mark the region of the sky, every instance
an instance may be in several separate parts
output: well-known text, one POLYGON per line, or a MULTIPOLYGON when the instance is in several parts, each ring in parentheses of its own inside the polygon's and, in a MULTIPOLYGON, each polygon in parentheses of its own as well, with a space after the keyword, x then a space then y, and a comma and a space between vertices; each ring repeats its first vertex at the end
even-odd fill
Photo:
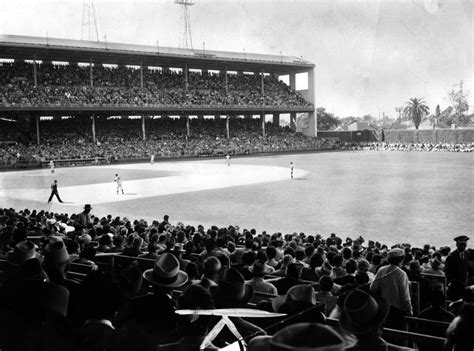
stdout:
MULTIPOLYGON (((380 112, 390 117, 396 117, 395 107, 402 106, 411 97, 423 98, 433 112, 438 103, 443 111, 449 104, 448 93, 453 85, 462 80, 470 93, 471 111, 474 111, 474 31, 473 27, 474 7, 472 0, 336 0, 318 1, 280 0, 218 0, 194 0, 195 4, 190 9, 193 48, 198 49, 216 50, 296 56, 301 57, 316 64, 316 104, 341 117, 371 115, 378 117, 380 112)), ((137 1, 131 0, 115 1, 95 0, 100 40, 114 42, 178 47, 183 24, 180 6, 172 0, 137 1)), ((45 0, 0 0, 0 33, 74 39, 81 39, 84 0, 49 1, 45 0)))

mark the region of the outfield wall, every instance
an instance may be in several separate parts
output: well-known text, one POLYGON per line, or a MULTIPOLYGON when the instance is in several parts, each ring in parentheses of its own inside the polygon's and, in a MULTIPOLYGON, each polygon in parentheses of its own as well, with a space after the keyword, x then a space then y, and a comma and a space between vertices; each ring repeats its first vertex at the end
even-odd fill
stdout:
POLYGON ((440 143, 470 143, 474 142, 474 129, 437 129, 433 130, 384 130, 385 142, 394 143, 431 143, 435 144, 440 143))
POLYGON ((434 130, 393 130, 373 131, 369 130, 357 131, 318 131, 318 137, 325 138, 336 138, 340 141, 347 142, 374 142, 401 143, 407 144, 410 143, 431 143, 435 144, 440 143, 470 143, 474 142, 474 129, 436 129, 434 130))

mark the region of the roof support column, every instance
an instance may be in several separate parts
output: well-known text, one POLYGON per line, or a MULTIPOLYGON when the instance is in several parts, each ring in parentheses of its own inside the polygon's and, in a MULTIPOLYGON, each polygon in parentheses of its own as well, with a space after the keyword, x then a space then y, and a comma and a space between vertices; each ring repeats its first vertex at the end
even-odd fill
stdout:
POLYGON ((225 89, 227 96, 229 92, 228 85, 228 76, 227 69, 226 67, 224 71, 225 81, 225 89))
POLYGON ((143 89, 144 87, 143 71, 143 63, 141 60, 140 65, 140 88, 143 89))
POLYGON ((34 56, 33 63, 33 75, 34 83, 34 87, 37 87, 37 70, 36 59, 34 56))
POLYGON ((188 84, 188 68, 187 64, 186 64, 183 70, 184 70, 185 86, 185 91, 187 92, 189 87, 188 84))
POLYGON ((296 88, 296 77, 295 73, 290 73, 289 76, 290 88, 293 90, 297 89, 296 88))
POLYGON ((261 93, 263 97, 264 94, 264 78, 263 69, 261 72, 261 93))
POLYGON ((265 124, 265 114, 263 111, 261 114, 262 133, 262 136, 265 137, 266 137, 265 124))
POLYGON ((278 113, 273 113, 273 124, 278 127, 279 127, 280 121, 280 114, 278 113))
POLYGON ((190 120, 189 115, 186 115, 186 127, 187 137, 189 138, 191 134, 190 133, 190 120))
POLYGON ((145 115, 142 115, 142 140, 145 141, 146 139, 145 121, 145 115))
POLYGON ((227 139, 230 139, 230 117, 227 113, 226 124, 226 133, 227 139))
POLYGON ((295 132, 296 130, 296 112, 291 112, 290 115, 290 129, 295 132))
POLYGON ((36 120, 36 133, 37 141, 37 145, 40 145, 40 118, 39 114, 36 114, 35 118, 36 120))
POLYGON ((314 111, 310 112, 308 116, 309 125, 308 130, 305 134, 310 136, 317 137, 317 108, 316 101, 315 78, 315 69, 313 66, 308 72, 308 100, 312 103, 314 107, 314 111))
POLYGON ((96 133, 95 118, 95 114, 92 114, 91 118, 92 120, 92 136, 93 144, 96 145, 97 145, 96 140, 96 133))
POLYGON ((92 64, 92 60, 90 57, 90 87, 93 87, 93 71, 92 64))

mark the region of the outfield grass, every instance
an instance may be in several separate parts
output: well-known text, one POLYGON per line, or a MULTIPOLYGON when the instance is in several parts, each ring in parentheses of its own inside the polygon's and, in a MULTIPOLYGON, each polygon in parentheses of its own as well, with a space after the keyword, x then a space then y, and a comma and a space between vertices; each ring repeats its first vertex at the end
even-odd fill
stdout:
MULTIPOLYGON (((113 201, 93 204, 95 214, 101 216, 109 214, 125 216, 129 218, 161 219, 164 214, 169 214, 171 222, 180 221, 194 225, 238 225, 242 228, 288 233, 293 232, 328 235, 333 231, 343 238, 361 236, 386 243, 409 242, 418 245, 429 243, 437 245, 450 245, 453 237, 462 234, 470 235, 473 231, 474 185, 474 154, 407 152, 384 152, 358 151, 348 152, 284 155, 232 159, 232 166, 238 166, 243 177, 265 177, 261 168, 257 169, 252 166, 265 166, 282 167, 283 173, 288 175, 270 182, 248 185, 220 187, 213 189, 156 196, 117 202, 113 201), (298 178, 290 180, 289 161, 295 162, 298 178)), ((81 168, 65 168, 56 170, 65 185, 94 183, 113 180, 113 173, 120 172, 126 189, 132 179, 148 178, 152 176, 163 179, 178 173, 169 162, 169 171, 165 165, 159 171, 153 172, 130 168, 124 170, 111 167, 81 168)), ((51 177, 46 170, 0 174, 0 189, 13 188, 20 189, 26 185, 47 188, 51 177)), ((58 204, 48 205, 44 202, 9 198, 0 201, 0 206, 43 208, 61 212, 80 212, 80 203, 63 207, 58 204)), ((216 165, 221 165, 224 178, 227 166, 225 159, 214 159, 200 162, 188 161, 186 174, 194 170, 202 176, 206 171, 215 173, 216 165)))

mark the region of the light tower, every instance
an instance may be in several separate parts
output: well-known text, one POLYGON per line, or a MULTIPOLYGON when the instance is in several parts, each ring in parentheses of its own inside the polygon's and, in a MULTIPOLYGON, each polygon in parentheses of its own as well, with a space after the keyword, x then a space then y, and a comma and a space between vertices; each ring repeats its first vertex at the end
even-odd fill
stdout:
POLYGON ((81 40, 97 41, 98 43, 100 40, 97 19, 97 12, 94 4, 94 0, 84 0, 83 5, 82 23, 81 32, 81 40))
POLYGON ((189 13, 189 7, 195 4, 192 0, 175 0, 175 4, 179 4, 182 8, 181 19, 183 26, 180 32, 179 42, 179 46, 187 49, 193 49, 191 29, 191 25, 189 13))

